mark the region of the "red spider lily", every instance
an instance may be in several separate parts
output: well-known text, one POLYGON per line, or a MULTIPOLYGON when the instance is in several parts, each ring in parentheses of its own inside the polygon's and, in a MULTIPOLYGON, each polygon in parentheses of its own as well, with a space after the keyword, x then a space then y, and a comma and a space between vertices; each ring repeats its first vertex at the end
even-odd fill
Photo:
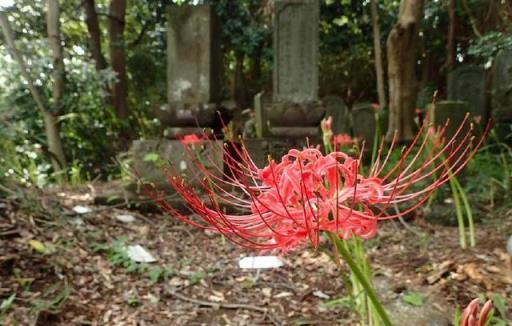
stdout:
POLYGON ((185 145, 195 145, 203 143, 206 137, 199 137, 198 135, 194 134, 189 134, 184 136, 179 140, 185 145))
MULTIPOLYGON (((361 157, 355 158, 338 151, 325 155, 316 148, 292 149, 278 161, 269 159, 268 165, 261 169, 255 165, 243 143, 229 151, 217 142, 211 142, 211 154, 206 154, 201 160, 193 159, 197 169, 204 177, 195 187, 182 178, 172 165, 165 171, 168 181, 187 204, 194 214, 190 216, 183 214, 164 201, 164 195, 158 190, 148 186, 148 192, 152 199, 172 215, 194 226, 215 230, 223 234, 231 241, 245 247, 263 250, 289 250, 309 241, 316 247, 319 242, 319 234, 323 231, 336 232, 341 239, 356 236, 366 239, 377 234, 377 221, 401 217, 411 212, 425 202, 434 191, 464 168, 483 141, 483 137, 476 141, 472 134, 472 129, 467 116, 453 137, 443 144, 432 145, 429 140, 433 131, 424 124, 411 144, 403 149, 397 163, 389 163, 392 151, 396 145, 393 140, 386 155, 383 155, 383 141, 379 147, 378 156, 366 176, 361 174, 361 157), (387 214, 388 206, 396 204, 407 205, 400 213, 387 214), (216 161, 211 155, 222 157, 230 173, 224 173, 224 167, 215 166, 216 161), (214 168, 206 169, 205 162, 214 168)), ((446 125, 438 132, 442 138, 446 125)), ((186 150, 193 156, 194 152, 185 146, 186 150)))
POLYGON ((350 135, 346 134, 336 134, 332 139, 333 145, 338 148, 340 147, 349 145, 356 142, 350 135))
POLYGON ((478 316, 478 311, 480 300, 477 298, 473 300, 469 304, 464 311, 461 319, 460 326, 485 326, 490 313, 492 309, 492 301, 488 300, 484 305, 480 311, 480 313, 478 316))

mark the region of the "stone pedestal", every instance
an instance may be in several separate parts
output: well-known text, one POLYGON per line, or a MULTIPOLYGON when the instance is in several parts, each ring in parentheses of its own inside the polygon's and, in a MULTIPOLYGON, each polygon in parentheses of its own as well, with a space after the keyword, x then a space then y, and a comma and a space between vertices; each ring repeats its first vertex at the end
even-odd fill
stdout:
POLYGON ((286 137, 297 138, 314 137, 319 135, 319 127, 321 119, 325 116, 326 110, 323 103, 317 101, 305 103, 277 102, 272 103, 265 100, 264 94, 259 93, 255 98, 255 110, 257 135, 260 137, 286 137))
MULTIPOLYGON (((153 183, 159 188, 168 192, 175 192, 169 185, 166 177, 163 171, 163 167, 168 167, 170 162, 179 175, 187 178, 189 185, 198 185, 198 180, 203 176, 192 161, 191 155, 187 153, 180 141, 176 140, 160 139, 162 140, 152 139, 150 140, 135 140, 132 145, 133 161, 133 168, 144 180, 153 183)), ((218 155, 213 146, 222 146, 222 142, 206 140, 201 144, 195 145, 192 150, 203 158, 202 160, 207 167, 214 166, 223 167, 223 158, 218 155)), ((215 173, 217 170, 211 167, 210 171, 215 173)))

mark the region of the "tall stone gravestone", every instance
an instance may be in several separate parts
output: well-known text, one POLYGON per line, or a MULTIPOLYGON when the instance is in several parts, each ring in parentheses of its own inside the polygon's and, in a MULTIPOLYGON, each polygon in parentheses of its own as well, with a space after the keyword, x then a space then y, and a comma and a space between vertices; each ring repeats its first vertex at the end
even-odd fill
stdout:
POLYGON ((257 116, 256 120, 263 124, 259 129, 263 131, 263 137, 295 137, 314 136, 318 135, 318 125, 325 112, 325 108, 318 100, 319 6, 319 0, 275 0, 273 14, 273 48, 274 52, 273 79, 273 91, 271 103, 255 103, 257 116))
POLYGON ((468 65, 457 68, 448 74, 448 100, 455 101, 462 101, 467 102, 469 112, 471 113, 473 117, 480 117, 482 121, 486 121, 486 77, 484 68, 476 66, 468 65))
POLYGON ((220 23, 215 13, 209 5, 170 6, 167 13, 168 22, 167 37, 167 54, 168 104, 157 112, 157 116, 162 124, 167 127, 167 136, 172 138, 179 134, 201 133, 201 129, 196 127, 209 127, 215 121, 217 106, 221 99, 222 85, 222 59, 220 49, 220 23))
POLYGON ((318 64, 319 42, 319 4, 317 0, 275 0, 273 23, 274 64, 273 69, 273 96, 275 102, 286 102, 299 103, 316 101, 318 97, 318 64))
POLYGON ((194 145, 193 151, 186 151, 176 138, 190 134, 203 135, 203 128, 211 127, 216 118, 216 113, 221 97, 221 54, 218 40, 221 36, 218 19, 209 5, 185 6, 172 6, 168 9, 167 54, 168 104, 156 111, 156 115, 165 130, 164 134, 165 138, 134 141, 132 148, 134 167, 144 179, 168 190, 166 176, 162 173, 159 163, 171 162, 178 173, 197 183, 197 175, 198 169, 194 166, 192 153, 198 153, 204 157, 209 157, 208 162, 219 167, 223 166, 223 159, 221 155, 214 155, 211 148, 222 148, 221 143, 211 140, 203 140, 201 144, 194 145))
POLYGON ((494 126, 500 138, 504 139, 512 133, 512 54, 512 50, 502 50, 495 59, 494 66, 494 72, 492 96, 492 115, 495 122, 494 126))

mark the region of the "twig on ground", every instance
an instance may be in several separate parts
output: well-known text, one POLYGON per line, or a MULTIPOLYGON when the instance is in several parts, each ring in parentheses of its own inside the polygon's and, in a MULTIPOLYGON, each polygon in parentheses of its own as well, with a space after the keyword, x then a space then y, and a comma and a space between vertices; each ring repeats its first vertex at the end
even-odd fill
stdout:
POLYGON ((256 311, 264 314, 273 324, 278 325, 282 324, 270 315, 268 309, 253 305, 248 304, 234 303, 220 303, 202 300, 191 298, 177 292, 173 290, 169 290, 170 295, 180 300, 192 303, 201 306, 205 306, 212 307, 216 309, 222 308, 227 309, 243 309, 256 311))

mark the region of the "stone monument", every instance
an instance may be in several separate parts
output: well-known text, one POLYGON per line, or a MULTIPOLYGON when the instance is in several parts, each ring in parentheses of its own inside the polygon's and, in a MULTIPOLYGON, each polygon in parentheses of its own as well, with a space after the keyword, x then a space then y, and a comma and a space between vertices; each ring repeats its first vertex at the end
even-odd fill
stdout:
POLYGON ((256 120, 259 125, 257 129, 260 137, 306 137, 319 136, 319 122, 325 114, 325 108, 318 98, 319 12, 319 0, 275 0, 273 14, 273 48, 274 52, 273 73, 273 95, 265 100, 264 94, 256 96, 255 101, 256 120))
POLYGON ((220 48, 220 23, 215 13, 209 5, 170 6, 167 13, 168 22, 167 37, 167 54, 168 104, 157 110, 156 115, 166 130, 166 137, 173 138, 181 134, 202 134, 202 128, 211 126, 215 120, 222 93, 222 58, 220 48))
POLYGON ((167 180, 160 167, 160 163, 170 162, 177 172, 191 180, 193 185, 196 178, 197 170, 192 159, 194 154, 209 158, 204 161, 221 167, 223 163, 222 155, 218 155, 218 150, 223 148, 221 141, 210 140, 201 138, 199 142, 193 145, 191 152, 184 150, 179 138, 186 135, 195 135, 202 136, 205 128, 212 127, 217 118, 217 112, 221 100, 222 88, 222 64, 219 40, 220 36, 220 28, 218 19, 209 5, 170 6, 167 13, 168 22, 167 39, 167 54, 168 104, 156 110, 155 115, 164 129, 162 137, 158 139, 138 140, 134 141, 132 148, 134 167, 143 178, 166 190, 172 190, 167 185, 167 180), (218 146, 216 154, 212 153, 213 146, 218 146))
POLYGON ((474 118, 478 118, 485 123, 486 119, 486 77, 485 70, 481 67, 470 65, 457 68, 448 74, 448 100, 453 101, 462 101, 467 102, 469 111, 474 118))
POLYGON ((373 147, 374 140, 377 127, 377 122, 376 118, 377 110, 373 104, 368 102, 363 103, 358 103, 353 105, 351 112, 353 131, 355 137, 365 142, 365 148, 369 149, 373 147))
POLYGON ((494 122, 494 126, 501 140, 512 134, 512 50, 502 50, 497 56, 494 63, 494 69, 492 96, 492 115, 494 122))

